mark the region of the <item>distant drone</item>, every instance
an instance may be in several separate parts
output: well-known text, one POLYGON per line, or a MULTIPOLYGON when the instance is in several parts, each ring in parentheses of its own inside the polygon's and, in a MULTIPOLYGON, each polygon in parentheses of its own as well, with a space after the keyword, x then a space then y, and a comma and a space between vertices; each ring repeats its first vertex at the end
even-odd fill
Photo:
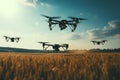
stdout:
POLYGON ((58 44, 47 44, 50 42, 37 42, 41 44, 42 44, 43 50, 47 50, 47 49, 50 45, 55 51, 59 51, 60 46, 61 47, 65 50, 67 50, 69 46, 68 44, 60 44, 62 45, 58 44))
POLYGON ((20 39, 20 37, 13 37, 3 36, 7 42, 10 41, 10 42, 14 42, 18 43, 20 39))
POLYGON ((96 42, 97 46, 98 45, 102 44, 103 46, 104 44, 107 40, 102 40, 100 41, 90 41, 93 42, 94 46, 96 42))
POLYGON ((48 21, 47 22, 49 23, 49 27, 51 31, 54 26, 51 25, 55 25, 58 24, 61 31, 62 30, 63 30, 67 28, 68 25, 73 33, 75 31, 78 24, 81 20, 88 20, 84 18, 70 17, 72 16, 67 17, 71 19, 72 20, 64 20, 66 19, 58 20, 54 20, 57 19, 62 18, 60 16, 52 17, 44 15, 41 16, 48 18, 48 21))

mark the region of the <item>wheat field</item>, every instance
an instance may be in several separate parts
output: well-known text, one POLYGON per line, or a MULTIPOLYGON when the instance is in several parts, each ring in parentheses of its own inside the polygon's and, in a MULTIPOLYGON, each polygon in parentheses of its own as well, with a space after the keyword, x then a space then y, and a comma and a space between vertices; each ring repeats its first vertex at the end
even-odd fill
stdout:
POLYGON ((74 53, 44 53, 36 54, 26 53, 28 54, 22 53, 0 53, 0 80, 120 80, 120 53, 80 53, 80 55, 78 51, 76 55, 74 51, 74 53))

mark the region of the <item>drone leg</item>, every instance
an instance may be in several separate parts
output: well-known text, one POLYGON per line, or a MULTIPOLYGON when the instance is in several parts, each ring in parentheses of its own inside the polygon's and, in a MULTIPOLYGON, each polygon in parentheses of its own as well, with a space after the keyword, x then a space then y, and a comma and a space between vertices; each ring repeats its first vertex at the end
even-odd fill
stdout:
POLYGON ((20 42, 19 41, 19 39, 16 39, 16 43, 20 42))
POLYGON ((51 26, 49 26, 49 29, 52 30, 51 26))
POLYGON ((50 29, 51 30, 52 30, 51 26, 50 29))
POLYGON ((63 47, 62 47, 64 51, 66 50, 68 49, 66 49, 63 47))
POLYGON ((60 27, 60 30, 62 30, 62 27, 60 27))
POLYGON ((76 26, 74 26, 74 29, 73 27, 72 32, 74 32, 76 28, 76 26))
POLYGON ((5 38, 8 43, 9 39, 10 38, 5 37, 7 38, 5 38))
POLYGON ((57 48, 53 49, 57 52, 60 51, 59 48, 57 48))
POLYGON ((71 31, 74 32, 73 28, 71 31))
POLYGON ((68 27, 66 26, 61 26, 61 28, 60 26, 61 30, 66 29, 68 27))
POLYGON ((75 31, 76 27, 76 25, 74 28, 75 31))
POLYGON ((10 40, 7 39, 6 41, 8 42, 10 40))
POLYGON ((43 46, 43 50, 46 50, 44 48, 43 46))
POLYGON ((63 30, 63 25, 62 27, 59 23, 59 26, 60 30, 63 30))
POLYGON ((74 32, 76 30, 77 24, 74 24, 73 27, 74 27, 73 30, 74 32))
POLYGON ((49 24, 49 29, 52 30, 51 24, 49 24))
POLYGON ((44 49, 47 50, 47 48, 50 46, 48 46, 44 49))
POLYGON ((68 25, 71 30, 71 32, 74 32, 74 29, 72 29, 73 26, 68 25))

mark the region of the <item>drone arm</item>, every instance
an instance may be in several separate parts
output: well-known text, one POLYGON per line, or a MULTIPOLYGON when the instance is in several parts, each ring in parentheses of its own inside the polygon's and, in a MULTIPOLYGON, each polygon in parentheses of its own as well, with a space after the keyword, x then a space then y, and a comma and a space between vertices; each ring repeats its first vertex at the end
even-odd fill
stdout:
POLYGON ((51 22, 51 24, 60 24, 57 22, 51 22))
POLYGON ((58 24, 60 23, 50 22, 49 25, 49 29, 52 30, 52 27, 53 29, 56 24, 58 24), (52 26, 53 24, 54 26, 52 26))
POLYGON ((51 21, 59 23, 61 21, 57 20, 53 20, 51 21))
POLYGON ((4 36, 2 36, 6 38, 4 39, 8 42, 10 38, 11 37, 4 36))

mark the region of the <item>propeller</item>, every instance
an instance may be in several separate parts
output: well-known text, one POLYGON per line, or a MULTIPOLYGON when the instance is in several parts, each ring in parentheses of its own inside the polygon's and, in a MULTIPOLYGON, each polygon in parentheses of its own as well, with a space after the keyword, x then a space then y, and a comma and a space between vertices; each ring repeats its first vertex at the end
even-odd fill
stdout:
POLYGON ((65 43, 64 43, 61 45, 69 45, 65 43))
POLYGON ((41 44, 44 43, 51 43, 49 42, 37 42, 41 44))
POLYGON ((5 37, 9 37, 7 36, 2 36, 5 37))
POLYGON ((88 20, 85 18, 80 18, 69 16, 68 18, 76 20, 74 19, 84 20, 88 20))
POLYGON ((101 40, 104 41, 108 41, 106 40, 101 40))
POLYGON ((20 39, 22 37, 16 37, 14 38, 19 38, 20 39))
POLYGON ((48 18, 55 19, 62 18, 60 16, 52 17, 44 15, 41 16, 48 18))

